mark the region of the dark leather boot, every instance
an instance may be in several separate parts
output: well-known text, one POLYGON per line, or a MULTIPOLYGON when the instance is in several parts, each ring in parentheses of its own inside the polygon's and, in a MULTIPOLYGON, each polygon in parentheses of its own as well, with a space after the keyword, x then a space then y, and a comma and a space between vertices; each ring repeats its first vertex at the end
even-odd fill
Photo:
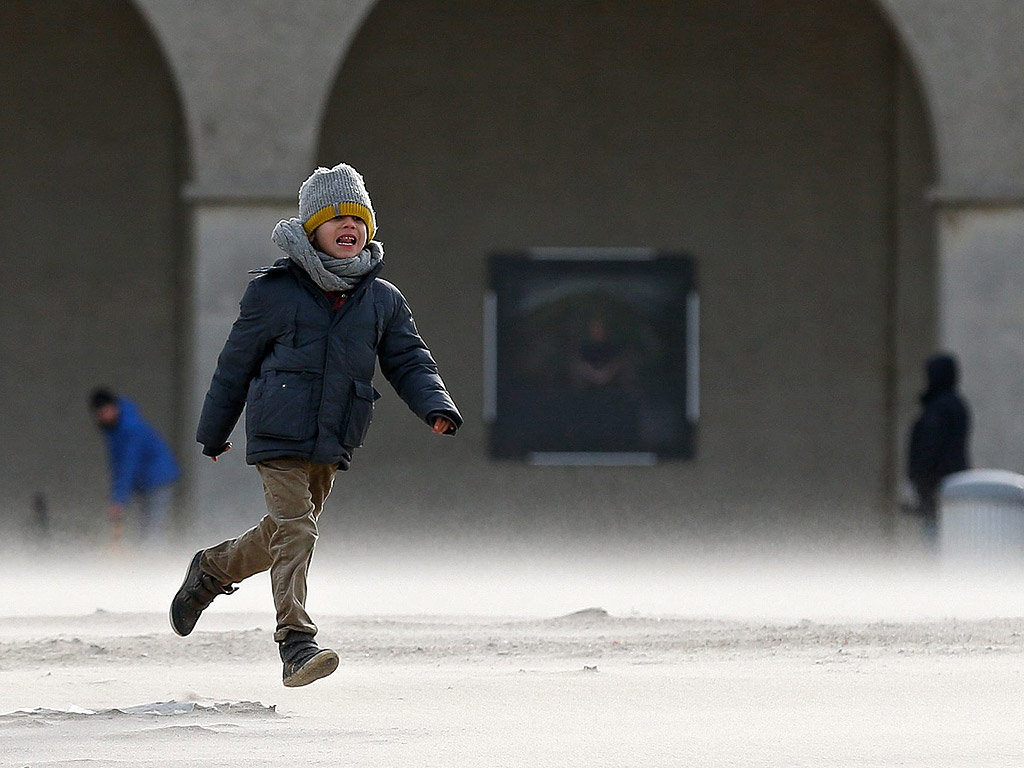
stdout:
POLYGON ((220 594, 230 594, 236 591, 234 587, 220 584, 199 567, 203 549, 194 555, 186 572, 185 578, 171 602, 169 614, 171 626, 177 635, 186 636, 191 633, 203 610, 208 607, 215 597, 220 594))
POLYGON ((339 665, 339 656, 332 650, 319 648, 313 635, 293 631, 288 634, 286 640, 280 644, 280 654, 283 664, 283 684, 287 687, 301 687, 333 673, 339 665))

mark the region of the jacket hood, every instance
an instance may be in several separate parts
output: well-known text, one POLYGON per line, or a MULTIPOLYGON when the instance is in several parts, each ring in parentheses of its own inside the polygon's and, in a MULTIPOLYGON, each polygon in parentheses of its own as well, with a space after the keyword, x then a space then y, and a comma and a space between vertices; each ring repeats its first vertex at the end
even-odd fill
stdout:
POLYGON ((102 428, 107 432, 120 431, 139 423, 141 419, 137 406, 132 401, 122 397, 117 397, 117 403, 119 411, 117 421, 109 426, 102 428))
POLYGON ((926 364, 926 371, 928 383, 927 389, 921 396, 921 400, 926 403, 942 393, 956 391, 959 377, 958 365, 954 357, 947 354, 939 354, 930 358, 926 364))

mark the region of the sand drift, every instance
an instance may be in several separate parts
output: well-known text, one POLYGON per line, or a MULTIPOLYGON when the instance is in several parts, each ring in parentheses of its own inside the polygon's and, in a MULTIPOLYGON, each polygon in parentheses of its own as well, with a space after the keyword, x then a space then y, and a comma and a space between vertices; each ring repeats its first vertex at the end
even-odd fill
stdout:
POLYGON ((268 584, 257 577, 212 607, 189 638, 175 637, 167 624, 166 605, 189 553, 182 556, 63 556, 26 578, 27 565, 9 557, 0 586, 0 763, 15 766, 279 766, 300 762, 307 766, 659 766, 1017 766, 1024 748, 1019 725, 1024 719, 1024 591, 1019 573, 945 574, 926 564, 735 562, 730 566, 663 556, 620 558, 561 553, 550 558, 317 556, 309 596, 322 643, 338 651, 342 665, 334 675, 303 689, 282 688, 268 584))

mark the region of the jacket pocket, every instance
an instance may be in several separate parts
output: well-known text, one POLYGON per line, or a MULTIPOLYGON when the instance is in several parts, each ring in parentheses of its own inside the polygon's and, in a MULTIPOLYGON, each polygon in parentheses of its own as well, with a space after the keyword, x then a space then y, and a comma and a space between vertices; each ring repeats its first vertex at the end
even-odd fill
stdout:
POLYGON ((317 377, 314 373, 295 371, 270 371, 263 377, 254 411, 255 417, 251 432, 256 437, 290 440, 305 440, 313 436, 316 426, 315 410, 312 404, 317 377))
POLYGON ((348 412, 348 419, 344 433, 343 446, 354 448, 362 446, 372 420, 374 403, 380 396, 369 381, 356 379, 353 383, 353 387, 348 412))

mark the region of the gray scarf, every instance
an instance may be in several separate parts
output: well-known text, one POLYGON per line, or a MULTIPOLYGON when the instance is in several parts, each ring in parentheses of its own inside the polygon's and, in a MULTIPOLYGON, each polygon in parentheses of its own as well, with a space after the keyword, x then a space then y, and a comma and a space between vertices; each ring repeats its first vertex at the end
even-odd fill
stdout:
POLYGON ((273 231, 272 241, 285 252, 290 259, 301 267, 322 290, 333 292, 350 292, 362 277, 374 269, 383 259, 383 245, 377 241, 370 241, 365 249, 353 258, 343 259, 335 259, 315 249, 306 234, 301 221, 297 218, 279 221, 273 231))

